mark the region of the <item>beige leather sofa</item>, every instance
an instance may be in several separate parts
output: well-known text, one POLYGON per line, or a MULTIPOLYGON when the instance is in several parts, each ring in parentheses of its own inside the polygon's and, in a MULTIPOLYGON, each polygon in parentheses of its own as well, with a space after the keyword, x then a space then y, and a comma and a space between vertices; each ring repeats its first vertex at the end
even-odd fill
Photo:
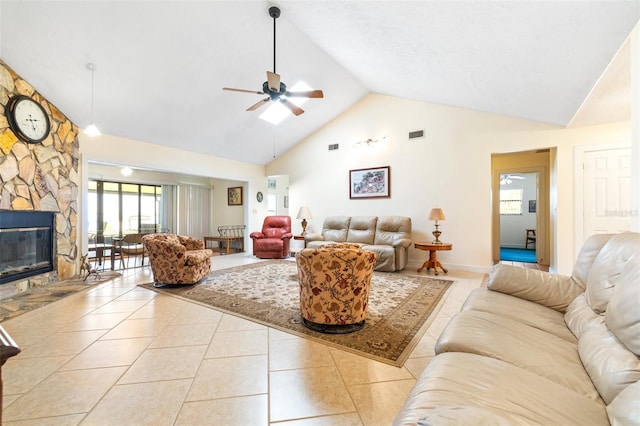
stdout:
POLYGON ((450 321, 437 341, 436 355, 420 376, 394 423, 398 425, 481 425, 541 424, 546 425, 639 425, 640 418, 640 233, 624 233, 615 235, 595 235, 586 242, 578 257, 571 277, 506 265, 497 265, 490 275, 488 288, 474 289, 461 309, 450 321))
POLYGON ((382 271, 391 272, 403 270, 408 262, 409 248, 411 244, 411 218, 399 216, 378 217, 374 216, 332 216, 325 219, 321 233, 308 233, 305 237, 306 248, 315 248, 327 244, 348 242, 358 244, 364 249, 375 252, 377 256, 375 271, 382 271))

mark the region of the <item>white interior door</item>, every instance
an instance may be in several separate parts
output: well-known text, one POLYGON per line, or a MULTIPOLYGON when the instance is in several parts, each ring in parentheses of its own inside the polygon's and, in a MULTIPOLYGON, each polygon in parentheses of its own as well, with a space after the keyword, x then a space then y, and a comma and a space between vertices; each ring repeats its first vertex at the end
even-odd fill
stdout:
POLYGON ((584 213, 583 240, 596 233, 617 233, 631 230, 631 148, 618 148, 584 152, 583 174, 584 213))

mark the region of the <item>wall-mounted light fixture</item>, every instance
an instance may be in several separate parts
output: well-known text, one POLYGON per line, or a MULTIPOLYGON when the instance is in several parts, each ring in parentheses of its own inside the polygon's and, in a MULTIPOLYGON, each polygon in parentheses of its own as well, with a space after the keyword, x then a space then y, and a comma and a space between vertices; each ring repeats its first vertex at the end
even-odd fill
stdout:
POLYGON ((353 146, 357 148, 366 148, 383 142, 386 140, 386 136, 376 139, 371 139, 371 138, 364 140, 356 142, 353 146))

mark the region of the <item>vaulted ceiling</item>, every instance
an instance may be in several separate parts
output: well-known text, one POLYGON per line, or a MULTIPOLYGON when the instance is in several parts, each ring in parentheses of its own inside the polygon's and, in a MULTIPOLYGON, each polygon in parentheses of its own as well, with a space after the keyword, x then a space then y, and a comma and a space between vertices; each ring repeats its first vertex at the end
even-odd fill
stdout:
POLYGON ((371 92, 528 119, 564 126, 630 119, 629 48, 622 45, 640 18, 640 1, 277 1, 283 13, 277 21, 277 71, 289 86, 300 80, 324 92, 325 99, 312 99, 303 106, 306 112, 275 126, 257 118, 263 109, 246 113, 245 109, 259 100, 259 95, 221 91, 224 86, 260 90, 267 70, 273 69, 273 21, 266 10, 275 3, 260 1, 173 1, 169 2, 125 1, 0 1, 0 57, 82 128, 91 120, 91 73, 85 66, 94 62, 94 121, 104 133, 257 164, 267 164, 275 153, 284 152, 371 92))

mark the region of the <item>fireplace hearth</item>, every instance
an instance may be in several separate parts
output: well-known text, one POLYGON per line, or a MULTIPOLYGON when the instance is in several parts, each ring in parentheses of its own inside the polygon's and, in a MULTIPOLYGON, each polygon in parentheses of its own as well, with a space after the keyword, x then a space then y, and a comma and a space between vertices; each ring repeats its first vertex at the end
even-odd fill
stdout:
POLYGON ((14 211, 0 210, 0 284, 11 282, 52 271, 53 267, 54 249, 53 236, 54 212, 30 211, 14 211))

